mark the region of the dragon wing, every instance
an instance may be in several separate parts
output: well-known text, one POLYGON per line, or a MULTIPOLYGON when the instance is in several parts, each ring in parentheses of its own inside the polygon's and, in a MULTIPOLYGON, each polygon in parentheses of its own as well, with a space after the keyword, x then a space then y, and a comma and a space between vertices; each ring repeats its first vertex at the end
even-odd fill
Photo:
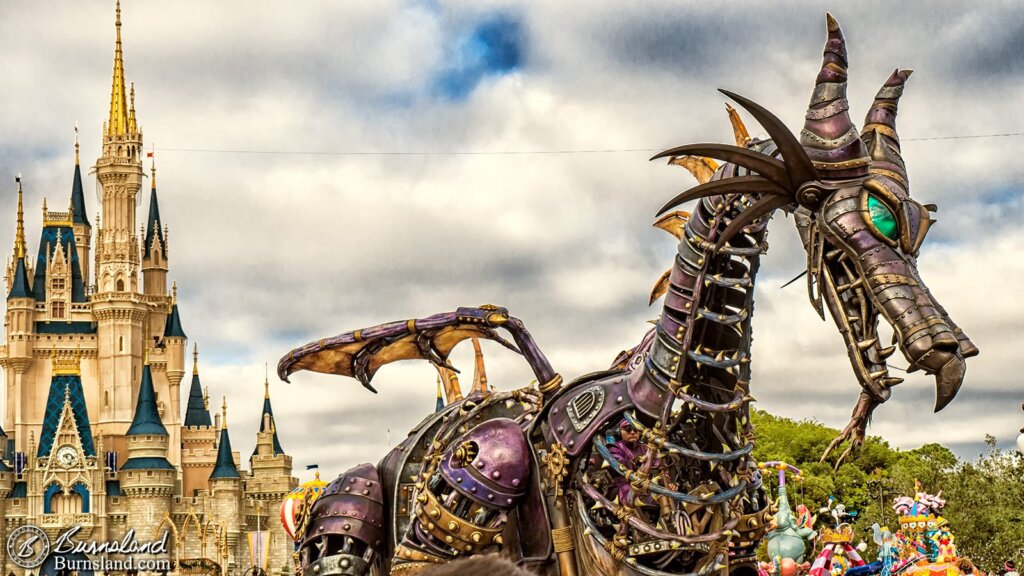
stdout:
POLYGON ((312 342, 291 351, 278 362, 278 376, 287 383, 288 376, 300 370, 355 377, 367 389, 376 392, 369 382, 382 365, 402 360, 421 359, 455 370, 447 361, 448 355, 455 346, 464 340, 472 338, 483 338, 495 341, 524 356, 542 383, 555 375, 546 359, 536 346, 520 320, 509 316, 505 308, 487 305, 475 308, 464 307, 452 312, 441 313, 424 318, 389 323, 349 332, 312 342), (516 344, 503 339, 495 330, 500 327, 509 330, 516 344))

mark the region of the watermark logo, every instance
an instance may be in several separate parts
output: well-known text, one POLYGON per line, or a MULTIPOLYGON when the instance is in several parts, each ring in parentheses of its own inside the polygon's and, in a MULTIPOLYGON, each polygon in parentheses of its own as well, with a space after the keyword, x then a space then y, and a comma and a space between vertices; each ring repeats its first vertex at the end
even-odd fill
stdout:
POLYGON ((137 541, 134 529, 129 529, 120 540, 104 541, 75 539, 82 528, 80 524, 65 529, 52 543, 43 530, 33 525, 24 525, 14 530, 7 539, 6 548, 8 555, 13 563, 25 570, 39 568, 52 554, 55 570, 106 572, 114 571, 125 572, 138 571, 171 572, 174 563, 168 558, 168 533, 166 529, 158 540, 147 541, 137 541))
POLYGON ((12 531, 7 540, 6 547, 8 556, 15 565, 26 569, 33 569, 43 564, 50 551, 50 541, 43 530, 33 525, 24 525, 12 531))

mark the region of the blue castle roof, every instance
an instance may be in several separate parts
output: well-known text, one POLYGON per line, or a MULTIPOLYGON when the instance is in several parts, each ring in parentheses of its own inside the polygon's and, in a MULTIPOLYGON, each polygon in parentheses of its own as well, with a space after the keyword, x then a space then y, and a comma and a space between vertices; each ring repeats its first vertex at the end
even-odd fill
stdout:
POLYGON ((12 283, 11 289, 7 297, 9 300, 15 298, 29 298, 33 296, 32 290, 29 284, 24 258, 18 258, 12 283))
POLYGON ((48 394, 40 440, 37 452, 37 457, 49 456, 57 433, 66 393, 70 403, 72 412, 84 453, 88 456, 95 456, 96 454, 80 376, 76 374, 57 374, 52 377, 48 394))
POLYGON ((44 227, 41 234, 35 269, 35 276, 32 283, 33 293, 37 301, 46 301, 47 282, 46 284, 47 262, 57 248, 58 240, 63 247, 64 254, 70 260, 71 270, 71 302, 83 302, 87 301, 73 230, 66 226, 53 225, 44 227))
POLYGON ((176 337, 187 338, 187 337, 182 328, 177 304, 175 302, 172 306, 171 312, 167 318, 164 333, 164 337, 176 337))
POLYGON ((166 255, 166 245, 161 225, 158 202, 157 191, 155 185, 151 190, 150 206, 144 248, 144 257, 148 258, 150 257, 154 239, 155 236, 160 245, 162 254, 166 255))
POLYGON ((193 374, 184 423, 185 426, 204 426, 208 427, 212 425, 210 413, 206 407, 199 376, 197 372, 193 374))
POLYGON ((144 365, 134 418, 126 434, 131 435, 158 435, 167 436, 168 433, 158 413, 155 391, 153 385, 150 367, 148 363, 144 365))
POLYGON ((74 172, 71 199, 71 205, 73 212, 73 224, 83 224, 86 226, 91 226, 88 220, 85 205, 80 165, 76 161, 74 172))
POLYGON ((209 478, 211 479, 224 478, 241 478, 233 459, 231 445, 227 427, 226 425, 221 429, 218 445, 218 454, 214 469, 209 478))
MULTIPOLYGON (((269 394, 266 394, 260 419, 260 433, 266 432, 267 419, 263 416, 269 415, 269 419, 273 432, 273 445, 274 455, 283 455, 284 453, 278 438, 276 424, 274 418, 271 404, 269 394)), ((257 454, 257 449, 254 448, 253 455, 257 454)))

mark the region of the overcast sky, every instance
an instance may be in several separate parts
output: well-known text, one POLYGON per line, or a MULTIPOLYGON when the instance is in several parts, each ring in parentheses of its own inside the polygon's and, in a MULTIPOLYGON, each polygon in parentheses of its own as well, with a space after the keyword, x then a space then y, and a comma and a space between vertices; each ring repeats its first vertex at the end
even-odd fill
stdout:
MULTIPOLYGON (((905 449, 936 440, 972 457, 988 432, 1008 447, 1024 422, 1019 356, 1024 308, 1018 297, 1024 277, 1021 137, 928 140, 936 137, 1024 132, 1024 6, 1008 2, 741 3, 394 1, 317 3, 129 0, 123 6, 125 64, 147 145, 156 145, 161 214, 170 228, 170 278, 177 280, 183 328, 201 350, 201 378, 216 399, 227 394, 233 443, 245 456, 253 447, 262 399, 264 364, 309 341, 362 327, 485 303, 504 305, 525 322, 558 371, 568 378, 607 367, 618 351, 635 345, 659 310, 646 305, 651 285, 671 263, 675 241, 650 225, 658 206, 695 182, 684 170, 647 159, 655 149, 699 141, 732 141, 719 86, 750 96, 798 131, 821 57, 826 8, 838 17, 849 43, 851 113, 859 124, 875 91, 895 67, 914 69, 898 118, 915 199, 939 205, 938 221, 922 251, 920 272, 935 295, 980 348, 959 396, 942 414, 932 415, 933 380, 915 373, 877 410, 870 431, 905 449), (634 151, 562 154, 384 155, 330 153, 579 151, 612 149, 634 151)), ((97 158, 109 100, 114 34, 112 0, 52 4, 0 0, 0 249, 10 251, 15 231, 15 173, 24 174, 30 254, 37 248, 43 195, 59 208, 71 192, 74 122, 81 126, 83 165, 97 158)), ((790 218, 774 220, 758 282, 752 389, 759 407, 778 414, 844 426, 859 390, 834 326, 817 318, 800 283, 778 287, 803 269, 804 256, 790 218)), ((382 368, 373 396, 351 379, 300 373, 287 385, 270 376, 280 440, 299 468, 318 462, 327 477, 361 461, 377 461, 386 449, 434 407, 434 371, 423 362, 382 368)), ((531 376, 519 357, 485 342, 490 382, 502 390, 525 386, 531 376)), ((473 355, 467 343, 452 358, 470 376, 473 355)), ((99 210, 90 180, 86 185, 89 216, 99 210)))

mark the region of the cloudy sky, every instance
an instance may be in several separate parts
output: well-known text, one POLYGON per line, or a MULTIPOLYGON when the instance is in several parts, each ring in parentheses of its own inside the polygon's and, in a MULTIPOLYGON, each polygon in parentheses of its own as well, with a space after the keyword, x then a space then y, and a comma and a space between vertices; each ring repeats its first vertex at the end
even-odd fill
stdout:
MULTIPOLYGON (((919 264, 933 293, 980 347, 958 399, 940 415, 932 415, 932 379, 912 374, 877 411, 870 431, 905 449, 936 440, 972 457, 988 432, 1009 446, 1024 422, 1018 349, 1024 309, 1017 295, 1024 280, 1021 136, 932 140, 940 136, 1024 133, 1020 99, 1024 85, 1024 7, 1005 2, 833 3, 778 2, 730 3, 398 1, 306 3, 129 0, 124 3, 124 51, 147 146, 156 146, 162 216, 170 227, 171 277, 177 280, 184 330, 201 348, 201 378, 215 396, 228 395, 233 442, 244 455, 252 449, 262 397, 264 365, 307 341, 370 325, 486 303, 501 304, 523 319, 553 363, 566 378, 607 367, 616 353, 635 344, 659 310, 646 306, 650 287, 671 262, 675 241, 649 224, 663 201, 695 183, 682 169, 646 161, 654 150, 686 143, 732 139, 719 86, 748 95, 799 129, 821 55, 826 8, 843 24, 850 50, 852 114, 859 121, 878 86, 896 66, 916 69, 902 103, 899 125, 915 198, 941 207, 919 264)), ((31 253, 38 237, 42 196, 58 207, 71 191, 74 122, 81 126, 83 165, 97 157, 109 99, 114 30, 112 1, 64 2, 42 10, 38 3, 0 0, 0 215, 0 246, 10 250, 15 220, 14 174, 24 174, 31 253)), ((791 219, 778 217, 758 282, 752 387, 762 409, 841 427, 859 392, 834 326, 816 317, 799 282, 782 291, 780 285, 803 269, 803 257, 791 219)), ((384 367, 374 381, 381 394, 371 395, 352 380, 304 373, 270 386, 282 443, 299 468, 318 462, 328 477, 361 461, 372 461, 433 407, 434 372, 423 363, 384 367)), ((485 342, 490 382, 505 390, 531 381, 523 361, 485 342)), ((467 343, 452 359, 470 375, 473 357, 467 343)), ((86 194, 90 213, 99 210, 89 181, 86 194)))

